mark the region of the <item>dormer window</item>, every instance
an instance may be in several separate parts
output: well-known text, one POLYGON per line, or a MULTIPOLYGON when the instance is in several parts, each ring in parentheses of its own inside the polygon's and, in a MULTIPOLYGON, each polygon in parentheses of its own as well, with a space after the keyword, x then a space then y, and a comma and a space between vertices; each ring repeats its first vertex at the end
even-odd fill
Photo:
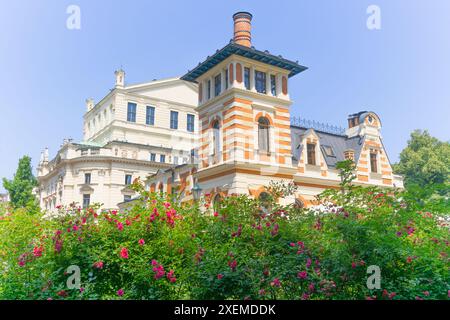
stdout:
POLYGON ((322 146, 323 149, 326 156, 329 157, 335 157, 334 151, 333 150, 331 146, 322 146))
POLYGON ((316 165, 316 145, 314 144, 308 143, 307 146, 307 161, 309 165, 316 165))
POLYGON ((370 154, 370 160, 371 172, 373 173, 377 173, 378 171, 377 157, 377 153, 373 151, 371 151, 370 154))
POLYGON ((257 92, 260 93, 266 94, 266 73, 258 71, 255 71, 255 87, 257 92))

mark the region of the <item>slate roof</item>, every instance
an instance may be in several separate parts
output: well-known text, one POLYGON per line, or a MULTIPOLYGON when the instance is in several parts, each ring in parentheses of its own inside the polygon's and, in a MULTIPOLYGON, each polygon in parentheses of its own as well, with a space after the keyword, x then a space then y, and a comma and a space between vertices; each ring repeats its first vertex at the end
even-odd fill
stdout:
MULTIPOLYGON (((337 162, 345 160, 344 153, 347 149, 353 149, 355 153, 355 161, 357 163, 364 143, 364 138, 358 136, 349 138, 345 135, 340 135, 323 132, 313 129, 318 136, 321 147, 322 154, 326 162, 328 167, 335 167, 337 162), (327 146, 331 147, 334 154, 334 156, 330 156, 325 153, 324 148, 327 146)), ((293 156, 298 161, 303 147, 301 144, 302 136, 309 129, 295 126, 291 126, 291 144, 293 156)))

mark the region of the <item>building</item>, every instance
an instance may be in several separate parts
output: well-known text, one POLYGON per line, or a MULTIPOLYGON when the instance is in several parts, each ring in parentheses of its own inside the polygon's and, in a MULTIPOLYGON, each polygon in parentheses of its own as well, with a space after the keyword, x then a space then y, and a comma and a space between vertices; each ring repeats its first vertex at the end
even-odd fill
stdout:
POLYGON ((402 187, 402 177, 394 175, 380 135, 381 121, 375 113, 364 111, 348 116, 349 129, 338 132, 296 120, 290 113, 289 79, 308 69, 297 63, 272 54, 267 51, 259 51, 252 46, 251 28, 252 14, 245 12, 239 12, 234 15, 234 37, 232 41, 186 74, 181 79, 198 84, 198 111, 200 125, 199 132, 198 165, 194 168, 190 165, 172 170, 161 170, 149 178, 147 183, 150 190, 161 190, 168 193, 177 191, 184 200, 192 199, 192 186, 211 196, 214 201, 231 194, 247 194, 254 197, 263 196, 270 181, 294 181, 300 188, 294 197, 281 200, 287 203, 295 202, 301 206, 310 205, 317 194, 328 188, 337 188, 340 181, 335 165, 339 161, 352 158, 357 165, 357 183, 363 185, 375 185, 385 187, 402 187))
POLYGON ((364 185, 376 185, 384 187, 403 187, 402 178, 393 172, 381 138, 381 119, 373 112, 363 111, 349 116, 347 130, 326 127, 295 118, 290 112, 289 79, 305 71, 306 67, 277 55, 255 49, 252 45, 251 30, 252 14, 238 11, 234 16, 234 38, 224 47, 213 54, 182 77, 126 86, 124 70, 116 71, 115 88, 98 103, 88 98, 84 118, 84 141, 76 143, 67 139, 52 160, 48 161, 48 149, 43 152, 38 168, 38 194, 42 208, 52 211, 60 204, 78 203, 84 206, 94 203, 102 203, 104 208, 117 208, 134 197, 134 192, 127 186, 137 177, 145 180, 148 190, 179 194, 181 201, 190 201, 198 191, 212 196, 214 202, 225 196, 235 194, 247 194, 253 197, 263 196, 270 181, 293 181, 300 187, 296 195, 281 201, 305 206, 309 205, 317 194, 327 188, 337 188, 340 181, 335 165, 339 161, 352 158, 357 165, 357 183, 364 185))
POLYGON ((9 194, 7 193, 0 193, 0 203, 4 203, 9 202, 10 198, 9 200, 9 194))
POLYGON ((125 85, 125 73, 121 69, 115 73, 116 78, 115 87, 96 105, 92 99, 86 100, 86 111, 84 115, 84 141, 77 143, 66 139, 53 159, 49 160, 48 148, 43 151, 37 170, 39 185, 36 191, 42 208, 51 212, 59 205, 68 205, 74 203, 85 207, 94 203, 100 203, 105 208, 117 208, 118 203, 130 200, 134 197, 134 191, 128 187, 135 178, 145 178, 158 170, 189 162, 197 140, 198 118, 195 108, 197 96, 197 85, 176 78, 131 85, 125 85))

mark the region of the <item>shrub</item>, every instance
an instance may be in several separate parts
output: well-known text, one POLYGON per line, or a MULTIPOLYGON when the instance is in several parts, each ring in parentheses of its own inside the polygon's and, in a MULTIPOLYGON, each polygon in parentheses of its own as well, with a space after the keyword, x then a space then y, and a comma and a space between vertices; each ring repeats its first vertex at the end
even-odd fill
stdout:
POLYGON ((61 209, 57 219, 44 219, 41 213, 30 214, 22 209, 3 214, 0 220, 0 260, 4 267, 0 280, 0 298, 7 299, 447 299, 449 288, 449 228, 444 219, 448 216, 448 202, 431 200, 419 203, 406 191, 390 191, 352 186, 349 178, 339 190, 328 190, 317 198, 321 205, 309 210, 279 205, 274 201, 268 205, 243 195, 225 198, 216 212, 208 205, 210 198, 196 204, 179 204, 176 199, 164 194, 145 192, 138 186, 141 197, 127 212, 103 211, 94 206, 85 211, 74 206, 61 209), (366 285, 368 265, 378 265, 381 270, 381 288, 369 290, 366 285), (81 273, 81 287, 73 289, 66 287, 71 274, 64 274, 70 265, 79 266, 81 273))

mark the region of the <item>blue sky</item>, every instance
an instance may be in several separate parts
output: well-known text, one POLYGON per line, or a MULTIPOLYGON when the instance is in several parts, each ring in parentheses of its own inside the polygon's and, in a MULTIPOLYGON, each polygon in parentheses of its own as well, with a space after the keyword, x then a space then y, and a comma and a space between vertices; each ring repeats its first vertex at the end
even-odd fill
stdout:
POLYGON ((292 115, 345 126, 348 114, 364 110, 373 110, 382 118, 384 142, 392 162, 397 161, 412 129, 426 129, 442 140, 450 139, 450 18, 450 1, 370 0, 236 1, 179 1, 47 0, 0 0, 0 177, 12 177, 19 157, 26 154, 31 155, 35 168, 42 148, 48 146, 52 158, 63 140, 69 136, 79 141, 82 136, 82 118, 85 108, 85 98, 92 97, 98 102, 114 85, 114 70, 122 65, 127 73, 127 82, 131 83, 182 75, 227 43, 232 36, 232 14, 242 9, 253 13, 253 43, 255 47, 299 62, 310 69, 290 80, 290 93, 293 100, 292 115), (367 7, 373 3, 381 8, 381 30, 370 30, 366 27, 367 7), (81 30, 66 29, 67 7, 73 4, 81 8, 81 30))

